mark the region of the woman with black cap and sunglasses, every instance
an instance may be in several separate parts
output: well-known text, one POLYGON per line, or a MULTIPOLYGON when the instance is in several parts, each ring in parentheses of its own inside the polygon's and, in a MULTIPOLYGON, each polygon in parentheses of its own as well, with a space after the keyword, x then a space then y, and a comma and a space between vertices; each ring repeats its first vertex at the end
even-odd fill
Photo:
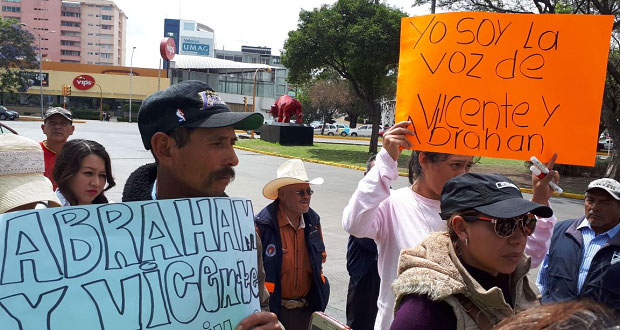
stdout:
POLYGON ((416 329, 487 329, 520 311, 538 305, 539 293, 526 277, 530 267, 530 257, 523 254, 528 237, 533 233, 536 227, 536 216, 548 218, 554 213, 549 207, 523 199, 521 192, 515 184, 505 177, 497 174, 481 174, 467 173, 451 179, 444 186, 441 195, 441 215, 447 222, 448 231, 433 233, 415 248, 403 250, 399 259, 398 276, 392 286, 396 296, 395 315, 391 330, 416 329))

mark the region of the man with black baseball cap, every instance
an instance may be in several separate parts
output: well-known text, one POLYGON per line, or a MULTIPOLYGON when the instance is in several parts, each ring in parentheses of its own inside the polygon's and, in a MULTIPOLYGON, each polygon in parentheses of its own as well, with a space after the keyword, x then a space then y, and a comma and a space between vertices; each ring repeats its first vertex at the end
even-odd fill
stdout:
POLYGON ((620 312, 620 286, 618 286, 620 274, 620 182, 610 178, 603 178, 592 181, 589 185, 585 193, 585 215, 577 219, 560 222, 555 225, 550 248, 540 269, 537 280, 537 284, 542 294, 542 303, 549 303, 580 299, 589 299, 613 308, 616 312, 620 312))
MULTIPOLYGON (((164 199, 226 196, 224 190, 234 177, 233 167, 239 163, 233 147, 237 139, 234 129, 251 130, 260 127, 264 121, 260 113, 233 113, 223 100, 203 81, 184 81, 152 94, 143 102, 138 114, 138 125, 143 143, 146 149, 151 151, 156 162, 144 165, 131 174, 125 185, 122 198, 123 202, 164 199)), ((260 326, 264 329, 281 329, 274 313, 262 312, 253 314, 242 321, 237 329, 247 329, 260 326)), ((259 297, 263 311, 268 311, 268 294, 264 285, 265 274, 262 263, 262 247, 257 249, 259 277, 259 297)))
POLYGON ((43 123, 41 126, 42 131, 46 136, 46 140, 40 142, 44 155, 45 170, 44 174, 52 183, 54 191, 57 187, 52 174, 56 159, 56 155, 62 148, 66 142, 69 136, 73 134, 74 130, 74 126, 72 124, 73 117, 70 111, 61 107, 50 107, 45 113, 43 117, 43 123))

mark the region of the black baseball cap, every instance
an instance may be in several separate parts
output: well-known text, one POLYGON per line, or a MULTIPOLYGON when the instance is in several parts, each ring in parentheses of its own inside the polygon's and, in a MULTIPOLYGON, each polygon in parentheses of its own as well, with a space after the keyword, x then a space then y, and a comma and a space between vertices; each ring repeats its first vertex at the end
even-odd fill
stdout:
POLYGON ((51 107, 46 110, 46 111, 43 117, 44 121, 50 117, 57 114, 62 116, 66 119, 72 122, 72 113, 68 110, 61 107, 51 107))
POLYGON ((440 202, 441 212, 441 217, 447 220, 456 212, 468 210, 475 210, 489 216, 499 218, 512 218, 529 212, 535 215, 546 218, 551 217, 553 213, 552 209, 543 205, 523 199, 522 193, 519 189, 510 179, 498 174, 474 173, 466 173, 450 179, 444 186, 442 190, 440 202))
POLYGON ((233 112, 211 87, 202 81, 188 80, 171 86, 165 90, 156 92, 145 99, 139 109, 138 124, 143 143, 147 150, 151 149, 151 138, 157 132, 169 133, 178 127, 201 128, 216 128, 232 126, 236 129, 245 130, 252 130, 261 127, 263 123, 263 117, 260 113, 233 112))

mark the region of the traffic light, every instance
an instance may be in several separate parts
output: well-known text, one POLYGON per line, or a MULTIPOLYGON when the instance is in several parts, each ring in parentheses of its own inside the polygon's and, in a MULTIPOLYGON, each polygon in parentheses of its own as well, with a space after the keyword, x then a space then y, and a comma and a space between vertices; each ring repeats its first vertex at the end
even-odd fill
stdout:
POLYGON ((63 96, 67 96, 71 95, 71 86, 66 84, 63 84, 62 87, 62 94, 63 96))
POLYGON ((245 96, 243 97, 244 105, 247 105, 248 104, 247 97, 245 96))

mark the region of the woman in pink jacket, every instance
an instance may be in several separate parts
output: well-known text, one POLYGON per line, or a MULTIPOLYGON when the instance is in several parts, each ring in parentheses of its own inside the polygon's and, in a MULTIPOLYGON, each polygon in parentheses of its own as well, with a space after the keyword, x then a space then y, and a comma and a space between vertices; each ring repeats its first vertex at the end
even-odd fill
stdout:
MULTIPOLYGON (((349 203, 344 209, 342 222, 344 230, 356 237, 366 237, 374 239, 378 248, 378 267, 381 281, 378 305, 378 312, 375 324, 375 330, 389 329, 393 319, 395 297, 390 285, 396 277, 398 257, 402 249, 415 247, 432 232, 446 231, 446 222, 440 218, 440 196, 443 185, 451 178, 469 171, 474 163, 472 156, 446 154, 414 151, 409 164, 409 178, 411 186, 395 190, 390 190, 391 183, 398 178, 397 162, 402 150, 413 148, 406 137, 415 135, 408 127, 411 122, 401 122, 392 127, 383 135, 383 147, 377 155, 375 167, 360 181, 349 203)), ((536 267, 544 259, 555 222, 555 217, 538 220, 535 233, 528 237, 525 253, 532 257, 532 267, 536 267)), ((553 191, 548 184, 551 179, 558 180, 560 175, 554 170, 542 180, 532 176, 533 201, 547 206, 553 191)), ((555 160, 555 155, 547 166, 551 169, 555 160)))

